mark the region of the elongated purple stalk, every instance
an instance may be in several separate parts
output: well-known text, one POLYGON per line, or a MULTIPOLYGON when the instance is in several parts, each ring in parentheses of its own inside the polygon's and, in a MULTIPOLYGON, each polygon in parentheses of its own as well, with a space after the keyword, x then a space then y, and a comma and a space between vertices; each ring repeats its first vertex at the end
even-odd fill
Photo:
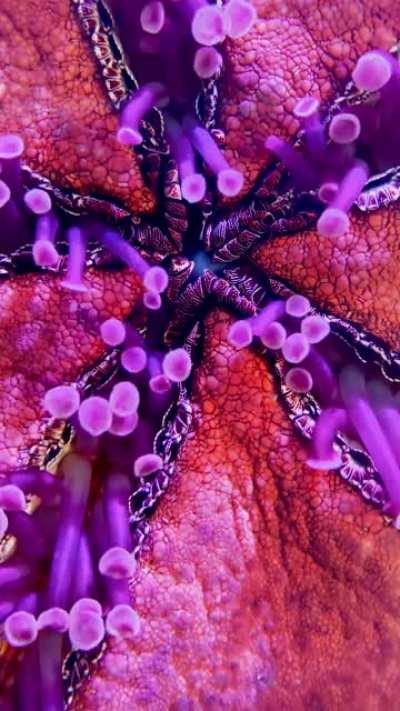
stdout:
POLYGON ((301 153, 283 139, 270 135, 265 142, 265 147, 271 152, 275 154, 291 174, 297 186, 303 189, 309 189, 315 185, 317 178, 309 163, 301 153))
POLYGON ((39 678, 39 672, 38 653, 36 644, 27 648, 21 661, 17 677, 16 694, 16 708, 20 711, 42 711, 45 707, 47 711, 47 706, 43 706, 41 702, 39 678))
POLYGON ((51 213, 40 216, 36 224, 35 237, 35 241, 32 250, 35 263, 39 266, 45 267, 54 266, 60 257, 55 246, 55 237, 57 232, 58 224, 55 216, 51 213))
MULTIPOLYGON (((118 546, 130 550, 131 548, 131 536, 129 525, 128 498, 131 492, 131 485, 127 476, 120 474, 112 474, 107 480, 105 487, 104 498, 104 515, 108 534, 107 538, 109 547, 118 546)), ((129 581, 125 579, 119 580, 106 577, 106 584, 109 602, 113 605, 124 603, 129 603, 129 581)))
MULTIPOLYGON (((63 711, 64 707, 64 702, 61 671, 62 661, 62 636, 54 631, 47 630, 40 633, 39 642, 39 661, 41 688, 41 707, 47 711, 63 711)), ((77 571, 78 575, 81 573, 77 571)))
POLYGON ((339 467, 342 461, 341 457, 333 448, 334 440, 339 430, 345 427, 347 420, 347 416, 346 411, 342 408, 328 408, 323 410, 318 419, 313 432, 311 455, 307 462, 310 467, 320 469, 334 469, 339 467))
POLYGON ((299 101, 295 107, 294 114, 300 121, 305 132, 305 136, 307 148, 313 158, 321 161, 324 159, 326 151, 326 145, 323 128, 319 113, 319 108, 320 102, 315 98, 310 96, 306 96, 299 101))
POLYGON ((66 277, 62 282, 62 286, 70 290, 83 292, 87 291, 87 287, 84 285, 83 276, 85 264, 86 246, 86 242, 82 231, 79 227, 74 227, 69 230, 68 235, 69 247, 68 268, 66 277))
POLYGON ((200 125, 193 117, 186 117, 183 126, 192 143, 203 159, 216 176, 219 172, 229 167, 228 163, 221 151, 207 130, 200 125))
POLYGON ((218 188, 221 193, 227 196, 233 196, 238 194, 243 184, 243 177, 240 172, 232 169, 226 159, 222 152, 208 131, 204 128, 191 116, 186 116, 183 122, 183 128, 195 149, 196 149, 210 169, 218 178, 218 188))
POLYGON ((128 478, 126 475, 114 473, 110 475, 107 479, 105 486, 104 497, 104 515, 107 526, 109 546, 120 546, 127 549, 131 548, 131 535, 129 527, 129 523, 128 502, 132 487, 128 478))
POLYGON ((13 472, 9 475, 10 482, 22 488, 25 493, 32 493, 38 495, 46 504, 50 504, 59 497, 61 487, 60 482, 58 478, 45 471, 25 470, 13 472))
POLYGON ((76 561, 76 569, 79 570, 79 575, 75 576, 73 584, 73 592, 72 599, 76 600, 87 597, 91 597, 94 593, 96 582, 93 566, 93 562, 89 544, 88 538, 86 533, 82 533, 80 538, 77 558, 76 561))
POLYGON ((118 140, 125 145, 137 145, 141 143, 143 139, 139 129, 141 121, 153 106, 159 106, 163 104, 166 97, 165 89, 160 83, 152 82, 144 86, 137 91, 129 101, 122 111, 121 120, 121 126, 118 132, 118 140))
POLYGON ((91 466, 89 461, 77 455, 70 455, 63 461, 64 481, 64 493, 61 519, 62 523, 55 546, 49 579, 48 596, 48 607, 57 606, 67 608, 70 601, 72 580, 74 575, 76 561, 81 534, 83 520, 86 508, 91 478, 91 466))
POLYGON ((185 135, 179 124, 175 120, 168 116, 166 120, 166 136, 171 148, 171 152, 177 163, 181 182, 182 194, 185 199, 192 203, 197 202, 203 198, 205 193, 206 187, 205 179, 201 174, 196 172, 194 153, 190 141, 185 135))
POLYGON ((23 512, 14 512, 9 514, 9 532, 16 536, 19 545, 22 550, 29 546, 30 556, 33 560, 44 558, 51 548, 52 541, 45 537, 40 529, 36 516, 23 512), (36 541, 33 547, 31 544, 32 541, 36 541))
POLYGON ((260 313, 255 316, 251 317, 250 322, 252 329, 254 335, 259 336, 262 334, 264 329, 271 323, 277 320, 283 316, 285 312, 285 302, 282 300, 277 300, 270 303, 260 311, 260 313))
POLYGON ((382 428, 385 433, 396 458, 397 463, 400 468, 400 413, 388 385, 382 381, 376 379, 367 383, 367 390, 368 396, 382 428))
POLYGON ((149 266, 145 259, 140 254, 137 250, 115 232, 108 231, 101 236, 101 240, 106 248, 115 256, 132 269, 136 271, 139 275, 143 277, 149 266))
POLYGON ((328 404, 336 399, 338 391, 338 385, 337 380, 331 366, 325 357, 315 348, 311 347, 309 354, 304 362, 304 366, 309 370, 312 376, 315 389, 323 404, 328 404))
POLYGON ((364 377, 360 370, 354 366, 346 366, 340 374, 339 379, 340 391, 350 420, 370 455, 377 470, 381 476, 390 499, 391 507, 395 515, 400 514, 400 470, 386 437, 374 412, 368 400, 364 377))
POLYGON ((357 163, 347 172, 339 186, 338 192, 331 206, 347 213, 355 201, 356 200, 368 179, 368 167, 363 161, 357 161, 357 163))
POLYGON ((8 593, 12 594, 17 591, 26 590, 29 588, 30 584, 33 580, 32 570, 31 566, 21 563, 17 560, 13 560, 12 563, 0 565, 0 586, 1 594, 6 597, 8 593))

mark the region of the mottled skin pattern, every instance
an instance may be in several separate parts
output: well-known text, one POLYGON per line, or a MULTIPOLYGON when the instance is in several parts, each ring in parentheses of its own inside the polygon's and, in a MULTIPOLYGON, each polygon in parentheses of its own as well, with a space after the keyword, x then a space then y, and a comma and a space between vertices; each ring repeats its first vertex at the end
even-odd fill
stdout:
MULTIPOLYGON (((310 471, 305 464, 306 452, 278 402, 272 372, 264 360, 248 351, 238 354, 226 345, 227 316, 216 311, 208 318, 204 355, 193 381, 194 428, 180 455, 175 478, 153 518, 151 538, 142 559, 142 576, 132 596, 142 620, 142 635, 135 644, 110 644, 97 672, 77 695, 74 709, 140 709, 186 711, 205 709, 258 709, 378 711, 398 706, 400 625, 398 533, 384 523, 383 517, 350 491, 335 473, 310 471)), ((390 2, 297 2, 258 2, 261 19, 251 36, 227 46, 221 124, 226 129, 228 156, 245 169, 248 187, 268 160, 259 145, 271 131, 293 137, 298 126, 289 114, 297 98, 309 91, 328 101, 342 87, 358 55, 368 46, 390 47, 396 39, 400 9, 390 2)), ((361 324, 397 348, 397 215, 393 209, 365 217, 353 216, 352 232, 335 245, 317 238, 314 232, 278 239, 252 255, 261 267, 286 279, 325 308, 361 324)), ((110 189, 102 172, 94 182, 94 167, 73 155, 65 173, 59 159, 60 131, 44 117, 34 144, 28 143, 30 165, 66 186, 66 181, 84 192, 96 191, 125 199, 113 178, 110 189)), ((59 121, 58 111, 85 85, 80 72, 94 76, 93 61, 71 20, 68 30, 75 28, 76 43, 55 41, 71 79, 65 90, 61 85, 52 120, 59 121)), ((11 83, 3 97, 4 107, 16 93, 5 123, 7 130, 32 94, 27 49, 14 64, 11 83)), ((75 377, 101 354, 101 344, 94 337, 93 349, 75 337, 81 327, 75 318, 69 330, 75 373, 62 366, 58 372, 54 349, 51 353, 52 372, 62 379, 75 377)), ((41 42, 42 33, 10 1, 0 0, 2 13, 15 19, 0 23, 0 32, 14 39, 17 21, 36 38, 28 47, 41 42)), ((46 277, 23 277, 24 290, 41 283, 40 298, 49 293, 57 310, 60 289, 47 290, 46 277)), ((12 344, 33 342, 35 322, 29 312, 22 337, 14 334, 12 344)), ((113 287, 111 301, 93 304, 102 314, 122 315, 113 287)), ((88 101, 105 107, 103 91, 89 79, 88 101)), ((29 388, 16 394, 15 414, 30 406, 29 388)), ((127 284, 130 308, 137 298, 138 287, 114 275, 114 285, 127 284)), ((111 139, 100 126, 101 139, 114 143, 115 117, 108 113, 111 139)), ((33 437, 42 431, 34 404, 33 437)), ((36 3, 23 3, 32 10, 38 16, 36 3)), ((141 207, 150 204, 145 191, 141 207)), ((136 192, 128 204, 137 207, 136 192)), ((43 5, 36 26, 43 23, 43 5)), ((25 132, 35 131, 29 119, 25 132)), ((101 153, 97 166, 105 168, 101 153)))
POLYGON ((0 132, 17 132, 23 136, 27 147, 25 157, 30 167, 60 186, 88 194, 115 198, 133 211, 148 212, 154 207, 154 198, 145 186, 141 177, 138 159, 131 150, 120 145, 115 138, 118 122, 117 117, 104 93, 100 73, 90 47, 82 35, 73 5, 69 0, 25 0, 18 4, 12 0, 2 0, 0 6, 0 82, 4 92, 1 99, 0 132))
POLYGON ((138 302, 141 292, 140 281, 132 271, 108 272, 98 269, 89 269, 85 278, 89 289, 85 294, 72 292, 60 286, 61 277, 57 275, 29 275, 8 280, 0 284, 0 343, 0 472, 29 464, 31 448, 39 443, 45 432, 47 423, 42 401, 46 390, 61 382, 74 382, 94 365, 106 352, 107 348, 99 335, 99 323, 111 316, 125 318, 138 302))
POLYGON ((250 34, 226 46, 227 70, 224 75, 220 125, 227 133, 226 144, 228 159, 245 172, 244 193, 248 190, 267 161, 272 159, 264 147, 265 138, 272 133, 288 138, 295 136, 300 126, 291 113, 297 100, 306 94, 317 96, 324 102, 330 102, 343 87, 357 58, 367 49, 378 47, 388 49, 398 40, 398 29, 400 21, 400 5, 389 0, 372 1, 368 0, 307 0, 256 0, 255 4, 260 18, 250 34))
POLYGON ((276 398, 275 384, 265 360, 248 351, 237 352, 227 344, 226 335, 231 318, 217 310, 207 318, 204 359, 196 374, 191 398, 196 410, 193 431, 181 453, 174 481, 153 519, 150 550, 143 556, 141 578, 134 591, 134 603, 143 621, 142 635, 135 644, 111 644, 93 681, 78 698, 73 711, 147 709, 151 710, 254 709, 385 709, 392 705, 399 686, 400 612, 398 533, 384 525, 381 515, 363 504, 334 473, 312 471, 306 466, 304 445, 298 440, 276 398))
POLYGON ((392 348, 396 350, 400 348, 399 324, 400 320, 400 277, 399 273, 400 251, 399 243, 400 219, 397 206, 364 215, 355 208, 352 213, 351 226, 348 232, 336 240, 318 235, 316 231, 308 231, 289 237, 278 238, 261 246, 252 256, 256 264, 270 275, 278 276, 313 299, 320 307, 356 323, 381 338, 392 348))

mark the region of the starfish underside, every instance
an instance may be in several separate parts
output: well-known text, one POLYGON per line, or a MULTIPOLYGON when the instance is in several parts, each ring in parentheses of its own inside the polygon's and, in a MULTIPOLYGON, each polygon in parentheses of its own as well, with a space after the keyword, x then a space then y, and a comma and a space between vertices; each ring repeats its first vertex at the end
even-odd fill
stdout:
MULTIPOLYGON (((189 207, 181 199, 177 169, 164 144, 162 115, 155 111, 147 123, 145 144, 136 154, 116 142, 117 110, 135 86, 134 71, 121 60, 118 30, 104 2, 50 3, 59 21, 52 21, 48 3, 32 2, 17 10, 11 0, 0 0, 0 53, 7 57, 0 121, 0 131, 19 131, 27 142, 25 185, 45 188, 62 216, 106 221, 151 260, 167 268, 170 278, 162 327, 167 345, 186 345, 195 366, 190 382, 179 387, 154 441, 165 467, 144 487, 139 482, 130 499, 133 546, 140 559, 140 575, 132 586, 132 602, 142 621, 142 634, 136 641, 109 641, 92 654, 70 653, 64 664, 66 697, 74 709, 265 709, 378 709, 396 706, 400 681, 397 660, 400 649, 398 534, 381 512, 388 496, 369 456, 347 441, 340 442, 345 463, 339 471, 310 470, 305 449, 319 406, 309 397, 296 398, 285 388, 281 362, 261 346, 237 351, 226 336, 233 319, 253 316, 272 297, 300 293, 307 296, 361 363, 373 364, 389 382, 400 383, 399 326, 398 174, 395 170, 368 186, 352 212, 350 230, 336 242, 318 235, 315 225, 322 209, 314 193, 290 190, 284 168, 270 157, 260 159, 259 141, 272 131, 294 138, 299 126, 290 116, 295 99, 306 92, 319 94, 328 113, 345 93, 351 67, 362 52, 377 45, 387 50, 395 44, 400 11, 387 2, 302 3, 256 2, 260 19, 249 36, 225 45, 226 70, 216 88, 208 85, 198 106, 200 118, 225 140, 227 154, 246 176, 246 194, 234 205, 210 192, 199 206, 189 207), (113 84, 103 68, 114 69, 117 60, 119 75, 113 84)), ((71 427, 45 417, 40 403, 47 388, 63 381, 76 381, 83 393, 97 391, 118 369, 118 355, 106 347, 90 324, 112 317, 123 318, 146 333, 148 314, 141 305, 141 280, 96 244, 89 249, 86 277, 92 289, 82 297, 61 290, 62 260, 57 270, 38 273, 26 248, 4 256, 1 263, 0 314, 0 469, 4 474, 33 465, 55 469, 72 440, 71 427)), ((3 645, 3 678, 12 679, 14 659, 3 645)))

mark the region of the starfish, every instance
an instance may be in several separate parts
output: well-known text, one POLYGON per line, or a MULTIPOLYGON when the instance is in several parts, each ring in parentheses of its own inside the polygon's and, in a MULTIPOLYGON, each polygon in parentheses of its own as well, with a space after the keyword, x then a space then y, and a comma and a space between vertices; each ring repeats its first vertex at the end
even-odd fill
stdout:
MULTIPOLYGON (((296 336, 288 301, 299 296, 330 329, 321 351, 340 386, 347 419, 354 409, 354 394, 345 374, 375 383, 374 418, 390 408, 399 381, 397 208, 398 180, 396 165, 375 171, 352 202, 348 228, 336 238, 318 226, 325 209, 315 186, 298 187, 283 157, 262 145, 269 133, 307 147, 307 128, 292 111, 304 93, 321 99, 324 129, 345 106, 364 107, 370 97, 348 83, 358 58, 370 49, 392 50, 400 12, 386 2, 321 4, 254 2, 259 19, 245 36, 224 41, 224 74, 203 84, 198 105, 199 119, 223 150, 230 167, 244 175, 244 185, 234 198, 221 192, 210 172, 206 192, 195 206, 182 199, 183 183, 171 135, 172 121, 162 107, 151 108, 142 127, 143 141, 135 152, 116 139, 119 120, 137 87, 134 50, 129 40, 129 3, 100 0, 30 4, 21 10, 7 0, 0 0, 0 9, 5 65, 0 130, 21 134, 26 144, 21 193, 38 189, 50 197, 64 235, 77 223, 89 234, 83 293, 64 290, 67 246, 60 244, 58 261, 50 268, 38 268, 26 239, 31 229, 24 221, 2 259, 0 389, 1 412, 0 469, 5 482, 21 486, 28 476, 28 493, 42 495, 68 476, 68 461, 83 454, 94 463, 90 511, 94 517, 115 473, 153 448, 162 465, 149 476, 140 476, 124 493, 121 521, 130 516, 131 545, 139 566, 131 577, 130 601, 140 620, 140 631, 130 639, 112 633, 85 652, 77 644, 64 660, 64 696, 73 709, 110 708, 188 709, 213 708, 378 708, 395 704, 398 679, 396 659, 400 641, 398 618, 397 489, 371 438, 343 425, 334 430, 334 448, 322 451, 316 432, 325 412, 333 408, 323 392, 296 386, 288 377, 288 356, 259 325, 272 303, 287 310, 271 321, 296 336), (141 344, 144 333, 158 378, 160 351, 184 347, 194 367, 190 377, 145 403, 145 427, 120 451, 109 435, 89 443, 76 418, 49 417, 42 406, 46 392, 66 382, 74 384, 83 401, 94 393, 106 394, 121 375, 120 345, 102 337, 100 325, 117 318, 141 344), (163 309, 154 312, 143 305, 143 275, 125 266, 122 252, 90 240, 108 231, 121 235, 143 261, 163 267, 169 280, 163 309)), ((2 675, 8 682, 17 677, 11 708, 26 708, 28 688, 60 703, 58 683, 35 677, 36 647, 29 647, 20 665, 4 641, 2 675)), ((56 677, 61 650, 53 648, 54 636, 42 630, 40 654, 56 677)), ((52 497, 39 508, 37 551, 52 510, 52 497)), ((2 567, 13 561, 10 539, 3 541, 2 567)), ((31 585, 43 589, 43 572, 32 566, 31 585)), ((79 587, 71 569, 64 586, 79 587)), ((320 372, 306 359, 308 375, 320 372)))

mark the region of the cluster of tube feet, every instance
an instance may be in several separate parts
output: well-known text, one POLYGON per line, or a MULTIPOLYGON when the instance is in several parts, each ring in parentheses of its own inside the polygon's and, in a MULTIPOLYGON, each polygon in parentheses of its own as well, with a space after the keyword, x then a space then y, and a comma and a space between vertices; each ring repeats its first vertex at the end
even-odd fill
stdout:
MULTIPOLYGON (((29 648, 20 665, 15 693, 23 710, 25 697, 37 690, 40 708, 64 708, 60 666, 66 649, 95 650, 107 634, 135 639, 140 633, 140 620, 132 606, 129 585, 137 574, 138 562, 132 549, 127 502, 135 484, 163 468, 162 458, 153 452, 154 437, 176 386, 190 376, 193 362, 184 347, 167 351, 145 340, 131 324, 111 318, 97 326, 106 348, 119 349, 119 374, 99 392, 87 395, 75 383, 61 383, 46 393, 42 408, 49 418, 71 423, 75 433, 73 448, 62 460, 57 476, 37 469, 8 473, 0 487, 0 537, 2 541, 0 573, 0 622, 5 639, 14 648, 29 648)), ((321 410, 313 432, 308 464, 315 468, 336 469, 343 463, 337 441, 338 432, 366 449, 385 486, 389 503, 387 511, 396 519, 400 512, 400 450, 397 432, 400 425, 400 393, 384 379, 376 366, 363 365, 342 340, 331 331, 329 319, 315 312, 306 298, 295 294, 285 299, 272 299, 256 316, 233 323, 228 341, 237 349, 250 346, 258 338, 266 349, 284 358, 284 386, 301 396, 311 393, 321 410)), ((139 2, 134 9, 137 30, 134 40, 148 63, 146 79, 121 110, 118 141, 136 147, 143 141, 143 122, 154 106, 164 110, 165 135, 179 171, 183 198, 192 204, 203 199, 210 179, 224 196, 237 196, 243 185, 243 175, 231 167, 209 131, 181 99, 174 52, 189 52, 194 83, 219 76, 224 60, 216 47, 227 38, 238 38, 250 31, 257 17, 248 0, 230 0, 222 6, 210 5, 204 0, 139 2), (162 83, 151 76, 153 56, 162 57, 168 70, 162 83)), ((302 141, 298 148, 272 135, 265 146, 285 164, 295 189, 317 191, 323 210, 317 226, 320 234, 335 239, 350 227, 348 213, 372 173, 398 163, 400 147, 390 136, 400 100, 398 62, 391 54, 375 50, 362 56, 353 71, 353 82, 360 92, 370 95, 369 101, 343 107, 325 124, 320 117, 318 101, 312 97, 301 98, 293 111, 302 124, 302 141)), ((19 135, 0 136, 2 238, 8 247, 32 243, 32 258, 39 269, 58 271, 61 259, 58 242, 68 240, 69 252, 62 284, 67 291, 86 292, 85 271, 87 242, 94 237, 128 269, 133 269, 143 280, 143 301, 151 320, 161 307, 168 284, 168 273, 160 266, 151 266, 132 245, 104 224, 86 227, 75 221, 66 228, 45 189, 24 190, 21 163, 24 146, 19 135)))

